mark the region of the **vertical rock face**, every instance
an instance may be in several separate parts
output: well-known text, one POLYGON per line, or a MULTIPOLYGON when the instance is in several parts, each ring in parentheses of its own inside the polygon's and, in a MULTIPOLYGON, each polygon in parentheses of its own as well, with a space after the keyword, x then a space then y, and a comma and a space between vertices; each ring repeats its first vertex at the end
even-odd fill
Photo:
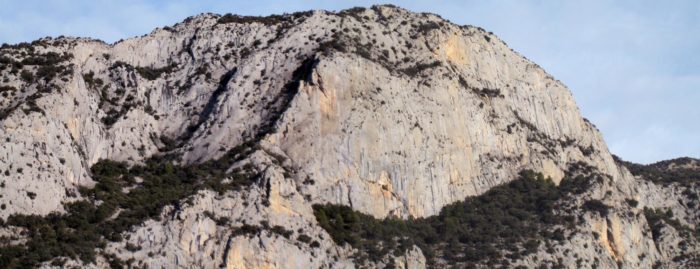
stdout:
MULTIPOLYGON (((638 267, 693 265, 697 260, 697 240, 683 235, 684 227, 697 227, 697 184, 660 183, 644 180, 649 174, 634 176, 619 162, 614 160, 596 128, 581 116, 569 90, 539 67, 507 47, 501 40, 477 27, 455 25, 432 14, 417 14, 391 6, 376 6, 369 9, 353 9, 335 13, 317 11, 262 18, 203 14, 139 37, 109 45, 99 41, 76 38, 45 39, 1 48, 0 117, 0 166, 2 191, 0 216, 65 212, 63 204, 85 199, 77 189, 95 185, 90 167, 103 158, 138 165, 156 156, 177 156, 175 163, 185 166, 222 158, 226 152, 245 143, 253 143, 255 152, 237 161, 233 168, 246 166, 258 172, 258 184, 240 191, 217 192, 202 189, 181 205, 164 207, 160 218, 151 219, 124 232, 122 241, 110 242, 91 266, 104 267, 114 258, 151 268, 351 268, 362 264, 352 257, 359 251, 337 243, 316 223, 312 204, 342 204, 375 217, 421 218, 438 214, 443 207, 515 179, 521 170, 532 169, 558 182, 575 173, 576 167, 589 167, 606 178, 571 203, 581 205, 593 198, 612 208, 606 216, 580 212, 579 233, 552 251, 543 251, 511 262, 532 268, 549 260, 580 266, 614 268, 620 265, 638 267), (671 209, 679 218, 677 223, 668 218, 649 224, 643 207, 671 209), (679 241, 686 242, 683 250, 671 247, 679 241)), ((430 265, 418 247, 369 265, 420 268, 430 265)), ((89 265, 71 256, 66 265, 89 265)), ((692 160, 684 169, 695 169, 692 160)))

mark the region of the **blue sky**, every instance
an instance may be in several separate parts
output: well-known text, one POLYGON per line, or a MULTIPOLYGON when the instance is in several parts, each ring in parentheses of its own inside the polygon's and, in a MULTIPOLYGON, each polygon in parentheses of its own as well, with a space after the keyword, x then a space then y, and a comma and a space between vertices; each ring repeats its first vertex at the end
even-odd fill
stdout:
MULTIPOLYGON (((393 4, 415 11, 436 13, 455 23, 479 26, 495 33, 517 51, 539 64, 571 89, 584 115, 601 130, 612 152, 627 160, 644 163, 681 156, 700 158, 700 1, 606 1, 598 0, 576 1, 458 1, 394 1, 393 4)), ((176 23, 191 15, 207 12, 264 15, 312 9, 336 10, 356 6, 365 6, 388 2, 365 1, 215 1, 211 0, 191 1, 175 1, 25 0, 0 0, 0 43, 14 43, 33 40, 45 36, 69 35, 94 37, 110 42, 150 32, 153 28, 176 23)))

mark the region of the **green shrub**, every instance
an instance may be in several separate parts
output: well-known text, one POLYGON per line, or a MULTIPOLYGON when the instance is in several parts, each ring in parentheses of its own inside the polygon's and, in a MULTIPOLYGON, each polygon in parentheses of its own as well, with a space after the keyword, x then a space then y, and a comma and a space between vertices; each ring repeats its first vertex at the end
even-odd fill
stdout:
POLYGON ((135 67, 136 71, 138 72, 140 76, 148 80, 154 80, 160 77, 162 75, 161 74, 173 72, 177 65, 173 64, 167 66, 159 68, 143 67, 135 67))
POLYGON ((4 86, 0 86, 0 93, 11 92, 16 92, 18 91, 17 88, 16 88, 12 86, 8 86, 2 85, 4 86))
POLYGON ((310 243, 310 247, 314 248, 318 248, 320 247, 320 243, 318 241, 314 241, 310 243))
POLYGON ((607 216, 609 212, 609 207, 599 200, 589 200, 584 202, 583 207, 584 210, 597 213, 601 216, 607 216))
POLYGON ((523 171, 518 179, 491 189, 482 195, 468 198, 463 201, 445 206, 437 216, 405 220, 390 218, 381 220, 355 211, 346 206, 334 205, 313 205, 314 213, 318 222, 331 236, 336 243, 349 245, 359 250, 358 259, 379 260, 388 253, 402 253, 414 245, 418 245, 434 267, 437 260, 444 260, 453 266, 464 266, 471 264, 484 263, 493 267, 503 261, 502 250, 507 250, 514 255, 525 255, 536 251, 542 240, 565 240, 564 230, 552 228, 557 225, 573 225, 573 218, 553 213, 559 201, 570 194, 557 188, 555 184, 541 175, 530 171, 523 171))
POLYGON ((577 177, 570 178, 566 178, 561 181, 559 187, 561 191, 572 194, 577 195, 581 194, 588 190, 593 183, 591 180, 591 178, 580 175, 575 176, 577 177))
POLYGON ((227 13, 218 19, 216 23, 220 24, 237 23, 241 24, 254 23, 261 23, 267 25, 272 25, 280 23, 286 20, 284 16, 280 15, 273 15, 265 17, 232 15, 234 14, 227 13))
POLYGON ((613 156, 616 162, 625 166, 630 172, 636 176, 639 176, 643 179, 648 180, 654 183, 664 185, 669 185, 673 183, 677 183, 684 187, 694 188, 700 181, 700 168, 684 167, 684 165, 695 160, 690 158, 681 158, 658 162, 653 164, 645 165, 637 164, 625 161, 616 156, 613 156))
POLYGON ((504 96, 501 92, 500 89, 478 88, 471 88, 475 93, 483 97, 488 97, 495 98, 497 97, 504 98, 504 96))
POLYGON ((20 78, 24 81, 28 83, 32 83, 34 80, 34 74, 30 71, 26 70, 22 70, 20 74, 20 78))
POLYGON ((364 12, 368 9, 364 7, 353 7, 351 8, 345 9, 338 13, 338 16, 345 17, 350 16, 354 18, 359 21, 362 21, 363 19, 364 18, 359 15, 364 12))
POLYGON ((95 75, 93 71, 91 71, 88 73, 83 74, 83 79, 89 88, 94 89, 101 87, 103 85, 103 81, 102 80, 98 78, 94 78, 94 74, 95 75))
POLYGON ((427 21, 429 22, 422 23, 419 25, 417 30, 423 34, 425 35, 426 34, 435 29, 440 29, 441 25, 437 23, 432 21, 427 21))
POLYGON ((293 233, 293 231, 288 230, 281 226, 277 225, 276 225, 269 230, 274 233, 282 236, 288 239, 290 238, 290 237, 293 233))
POLYGON ((44 54, 38 54, 30 56, 22 60, 21 63, 25 65, 53 66, 63 62, 71 59, 73 56, 72 54, 64 53, 63 55, 53 52, 49 52, 44 54))
POLYGON ((67 61, 73 57, 73 55, 68 53, 60 54, 54 52, 50 52, 43 54, 35 54, 31 50, 29 56, 25 58, 20 62, 16 62, 9 58, 5 59, 12 62, 13 66, 18 69, 25 65, 30 66, 38 66, 36 74, 34 74, 27 70, 22 70, 20 76, 25 82, 29 83, 41 80, 42 79, 47 82, 53 79, 58 75, 65 76, 69 75, 72 71, 72 66, 63 64, 60 64, 67 61))
POLYGON ((440 61, 433 61, 435 62, 427 63, 421 63, 411 67, 405 69, 401 69, 400 71, 407 75, 412 77, 417 75, 419 74, 425 70, 438 67, 442 65, 440 61))
MULTIPOLYGON (((236 191, 253 183, 256 177, 250 170, 236 170, 231 173, 227 172, 233 163, 243 158, 252 152, 253 141, 234 148, 218 159, 186 166, 174 165, 168 157, 153 157, 140 166, 129 167, 123 163, 106 160, 101 160, 91 167, 92 178, 96 181, 96 185, 90 189, 81 187, 80 192, 87 200, 65 204, 66 214, 52 213, 47 216, 23 215, 19 214, 11 215, 3 226, 13 226, 22 227, 27 230, 28 241, 21 245, 8 245, 0 246, 0 268, 28 268, 35 267, 40 263, 59 257, 77 258, 87 263, 95 261, 96 249, 104 247, 106 240, 115 241, 121 240, 121 234, 148 219, 158 219, 164 206, 170 205, 179 208, 184 199, 203 189, 212 189, 221 192, 236 191), (141 183, 136 182, 135 177, 143 179, 141 183), (132 188, 128 193, 122 192, 126 188, 132 188), (120 215, 113 217, 118 210, 120 215), (231 179, 224 183, 223 179, 231 179)), ((26 192, 30 197, 36 195, 26 192)), ((224 218, 216 222, 225 222, 224 218)))
POLYGON ((63 71, 63 68, 55 66, 42 66, 37 69, 36 76, 41 78, 45 81, 49 81, 53 79, 56 75, 57 74, 63 71))
POLYGON ((305 234, 300 234, 297 238, 297 240, 308 244, 309 243, 311 243, 312 238, 309 236, 305 234))
POLYGON ((662 228, 664 227, 664 223, 669 225, 686 237, 693 236, 697 239, 700 239, 700 230, 694 230, 689 227, 682 224, 681 222, 674 218, 673 212, 669 209, 666 210, 656 209, 645 207, 644 210, 644 215, 647 221, 650 226, 652 232, 652 236, 655 241, 659 239, 661 235, 662 228))

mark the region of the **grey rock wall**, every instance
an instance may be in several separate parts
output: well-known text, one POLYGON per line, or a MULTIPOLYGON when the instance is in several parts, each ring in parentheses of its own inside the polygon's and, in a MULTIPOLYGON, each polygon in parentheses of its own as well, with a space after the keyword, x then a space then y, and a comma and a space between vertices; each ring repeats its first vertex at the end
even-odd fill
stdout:
MULTIPOLYGON (((165 209, 160 220, 149 220, 127 234, 124 242, 110 244, 105 251, 150 268, 355 268, 350 247, 338 246, 316 222, 310 205, 318 203, 344 204, 375 217, 424 217, 438 214, 443 206, 483 192, 515 178, 520 170, 532 169, 560 181, 574 163, 585 163, 609 179, 579 199, 599 199, 614 209, 605 217, 582 213, 581 232, 551 253, 541 251, 518 262, 527 267, 562 258, 567 267, 648 268, 659 262, 671 267, 680 266, 672 261, 678 252, 672 248, 682 238, 671 230, 655 241, 641 208, 672 208, 690 228, 697 224, 697 209, 677 202, 680 190, 638 179, 614 161, 598 129, 582 117, 569 89, 534 63, 515 52, 494 35, 476 27, 455 25, 432 14, 419 14, 389 6, 377 6, 370 9, 334 13, 319 11, 289 15, 280 20, 246 18, 224 21, 220 15, 203 14, 149 34, 112 44, 81 38, 44 39, 33 46, 38 54, 51 51, 73 55, 58 65, 70 66, 70 72, 52 79, 27 82, 9 67, 0 69, 1 85, 18 89, 11 95, 0 97, 0 107, 6 113, 0 122, 0 177, 3 183, 0 217, 26 213, 43 215, 63 209, 62 203, 80 199, 76 188, 94 185, 88 168, 102 158, 137 164, 152 156, 168 153, 181 154, 180 164, 197 163, 220 157, 227 150, 257 137, 260 150, 241 163, 252 163, 267 184, 236 193, 199 192, 186 207, 165 209), (282 226, 293 232, 289 237, 267 231, 237 236, 235 229, 247 225, 282 226), (319 243, 314 247, 296 239, 303 233, 319 243), (40 111, 31 111, 27 101, 32 98, 40 111), (640 201, 635 208, 625 204, 626 198, 640 201), (216 224, 222 216, 230 221, 216 224)), ((426 260, 418 248, 396 258, 396 264, 405 268, 425 268, 426 260)), ((19 62, 27 58, 25 47, 2 48, 2 55, 19 62)), ((24 65, 21 69, 37 73, 40 66, 24 65)), ((106 267, 104 259, 90 266, 106 267)))

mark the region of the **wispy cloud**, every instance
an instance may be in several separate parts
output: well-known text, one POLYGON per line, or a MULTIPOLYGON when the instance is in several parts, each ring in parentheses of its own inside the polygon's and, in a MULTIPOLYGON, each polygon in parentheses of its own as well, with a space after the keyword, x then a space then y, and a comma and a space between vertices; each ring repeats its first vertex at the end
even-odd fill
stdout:
MULTIPOLYGON (((700 157, 700 86, 700 16, 700 1, 606 1, 602 0, 582 1, 434 1, 395 1, 397 5, 413 10, 437 13, 456 23, 476 25, 494 32, 516 50, 539 64, 570 87, 584 114, 601 129, 612 151, 627 160, 646 163, 678 156, 700 157)), ((274 1, 270 0, 248 1, 150 1, 128 0, 120 1, 16 0, 0 0, 0 42, 13 43, 32 40, 49 35, 89 36, 111 42, 124 38, 149 33, 153 28, 173 24, 191 15, 206 12, 263 15, 313 9, 337 10, 354 6, 369 6, 377 1, 274 1)))

